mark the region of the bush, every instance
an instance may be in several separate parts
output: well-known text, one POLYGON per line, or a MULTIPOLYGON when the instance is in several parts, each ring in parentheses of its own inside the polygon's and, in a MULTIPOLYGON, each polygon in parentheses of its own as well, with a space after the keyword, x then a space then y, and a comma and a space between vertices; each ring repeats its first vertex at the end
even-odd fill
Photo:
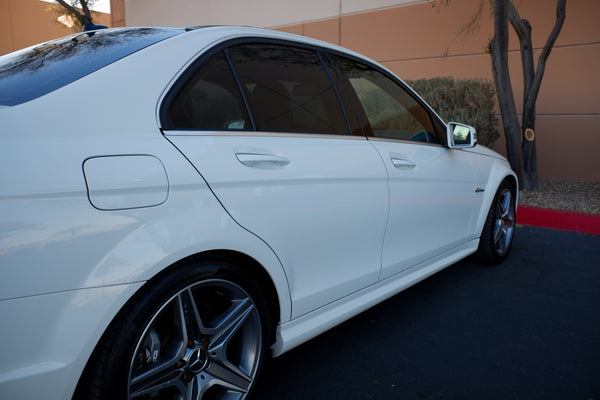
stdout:
POLYGON ((420 94, 427 103, 447 122, 451 121, 464 123, 476 127, 478 143, 489 146, 500 136, 496 128, 498 120, 494 111, 495 99, 495 91, 493 83, 476 79, 456 79, 452 77, 436 77, 429 79, 422 79, 411 81, 406 81, 416 92, 420 94))

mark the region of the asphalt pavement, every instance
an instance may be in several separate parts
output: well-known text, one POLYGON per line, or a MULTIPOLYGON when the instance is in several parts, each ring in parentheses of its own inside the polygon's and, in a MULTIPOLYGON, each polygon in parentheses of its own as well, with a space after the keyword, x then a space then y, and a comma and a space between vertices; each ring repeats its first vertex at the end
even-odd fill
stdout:
POLYGON ((505 400, 514 399, 600 400, 600 236, 530 227, 518 227, 510 256, 501 266, 482 266, 471 260, 464 260, 316 338, 269 362, 258 382, 253 398, 263 400, 443 399, 505 400))

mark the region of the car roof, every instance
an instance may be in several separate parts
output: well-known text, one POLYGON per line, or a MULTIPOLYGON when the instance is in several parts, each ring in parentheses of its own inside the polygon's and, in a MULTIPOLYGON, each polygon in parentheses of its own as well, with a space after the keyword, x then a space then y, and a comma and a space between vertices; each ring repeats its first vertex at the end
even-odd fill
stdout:
POLYGON ((199 26, 185 27, 187 31, 218 32, 222 33, 223 37, 233 36, 246 37, 269 38, 290 41, 319 47, 350 55, 377 64, 377 62, 361 54, 347 48, 327 42, 309 37, 272 29, 259 28, 247 26, 221 25, 205 25, 199 26))

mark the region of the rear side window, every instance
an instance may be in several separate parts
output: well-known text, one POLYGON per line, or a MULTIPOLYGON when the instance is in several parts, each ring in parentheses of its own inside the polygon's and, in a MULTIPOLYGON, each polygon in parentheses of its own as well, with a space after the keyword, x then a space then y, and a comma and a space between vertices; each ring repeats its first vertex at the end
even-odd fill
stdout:
POLYGON ((244 103, 233 75, 224 54, 220 52, 208 59, 196 70, 176 93, 168 107, 165 128, 181 130, 230 130, 253 129, 244 103))
POLYGON ((81 33, 35 46, 0 57, 0 106, 14 106, 37 98, 56 90, 101 68, 146 47, 183 32, 183 29, 149 28, 132 28, 130 29, 103 30, 87 33, 81 33))
POLYGON ((229 48, 227 51, 236 72, 252 113, 257 130, 326 133, 349 133, 349 128, 336 92, 316 51, 275 44, 243 44, 229 48))

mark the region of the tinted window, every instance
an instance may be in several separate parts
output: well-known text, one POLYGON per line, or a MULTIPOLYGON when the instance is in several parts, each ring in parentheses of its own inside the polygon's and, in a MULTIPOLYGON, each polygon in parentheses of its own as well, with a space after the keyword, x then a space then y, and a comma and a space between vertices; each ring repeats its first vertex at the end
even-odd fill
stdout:
POLYGON ((348 133, 349 129, 337 96, 328 75, 315 51, 279 45, 265 44, 245 44, 229 48, 228 53, 245 92, 257 130, 329 133, 348 133))
POLYGON ((434 128, 431 117, 428 111, 400 85, 382 73, 370 67, 342 57, 335 57, 336 61, 356 95, 364 110, 372 130, 373 136, 384 138, 439 143, 439 139, 434 128))
POLYGON ((0 105, 13 106, 32 100, 58 89, 128 55, 148 46, 185 31, 180 29, 134 28, 135 29, 102 30, 92 33, 81 33, 32 47, 0 57, 0 105))
POLYGON ((232 129, 253 129, 238 87, 229 65, 222 52, 213 56, 199 67, 184 84, 174 97, 168 108, 166 128, 171 129, 215 130, 232 129))

